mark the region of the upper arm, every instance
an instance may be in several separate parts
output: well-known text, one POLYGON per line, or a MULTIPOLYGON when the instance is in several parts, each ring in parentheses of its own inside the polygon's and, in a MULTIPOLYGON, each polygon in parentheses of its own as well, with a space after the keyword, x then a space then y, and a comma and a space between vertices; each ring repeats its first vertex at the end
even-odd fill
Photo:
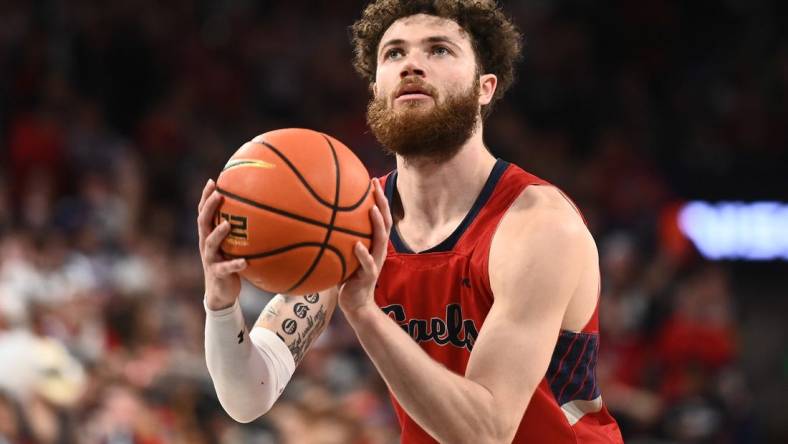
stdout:
POLYGON ((338 294, 337 287, 332 287, 331 289, 318 293, 314 293, 302 296, 291 296, 275 295, 261 312, 254 326, 265 328, 274 332, 288 347, 297 366, 300 363, 306 353, 316 339, 325 329, 336 307, 338 294))
POLYGON ((504 217, 494 237, 490 253, 490 283, 494 296, 494 302, 477 339, 465 375, 486 388, 491 394, 500 417, 502 429, 512 438, 535 389, 546 373, 568 303, 578 284, 583 269, 595 263, 595 248, 593 240, 579 216, 557 192, 546 187, 529 187, 504 217))

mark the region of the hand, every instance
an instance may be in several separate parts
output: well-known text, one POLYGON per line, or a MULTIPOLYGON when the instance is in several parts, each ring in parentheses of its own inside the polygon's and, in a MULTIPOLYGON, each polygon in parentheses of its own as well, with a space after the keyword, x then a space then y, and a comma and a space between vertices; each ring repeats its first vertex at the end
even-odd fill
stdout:
POLYGON ((378 179, 372 179, 375 204, 369 211, 373 229, 372 250, 368 251, 360 241, 354 247, 354 252, 360 263, 360 268, 340 287, 339 302, 340 307, 346 315, 351 315, 364 307, 375 306, 374 297, 374 288, 386 257, 388 240, 393 223, 388 203, 378 179))
POLYGON ((224 260, 219 249, 222 242, 230 231, 230 223, 224 219, 217 227, 213 228, 213 221, 216 211, 224 197, 218 193, 214 181, 209 179, 204 188, 198 208, 198 216, 197 220, 199 237, 199 246, 204 272, 206 305, 211 310, 217 310, 228 307, 234 304, 240 293, 240 277, 238 273, 247 267, 246 259, 224 260))

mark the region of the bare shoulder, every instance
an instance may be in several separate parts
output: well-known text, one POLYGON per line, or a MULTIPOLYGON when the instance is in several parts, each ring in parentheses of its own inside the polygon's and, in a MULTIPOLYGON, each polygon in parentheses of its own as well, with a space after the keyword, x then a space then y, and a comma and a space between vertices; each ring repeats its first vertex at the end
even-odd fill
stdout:
POLYGON ((538 238, 543 239, 547 238, 559 241, 563 239, 576 240, 590 235, 586 226, 576 207, 558 188, 548 185, 527 187, 514 202, 503 218, 495 237, 503 241, 516 240, 522 240, 538 238))
POLYGON ((519 313, 522 319, 535 315, 539 319, 529 318, 531 322, 554 322, 553 326, 579 331, 587 322, 595 305, 598 287, 598 256, 595 243, 582 218, 572 203, 557 188, 550 186, 534 186, 526 188, 503 217, 493 238, 489 254, 488 270, 490 286, 496 301, 515 316, 519 313))
POLYGON ((522 277, 524 269, 538 269, 540 273, 546 271, 544 267, 554 267, 565 272, 575 269, 575 265, 593 265, 596 260, 596 245, 582 218, 572 202, 558 189, 552 186, 529 186, 522 193, 504 215, 493 237, 489 259, 490 281, 513 280, 513 276, 522 277))

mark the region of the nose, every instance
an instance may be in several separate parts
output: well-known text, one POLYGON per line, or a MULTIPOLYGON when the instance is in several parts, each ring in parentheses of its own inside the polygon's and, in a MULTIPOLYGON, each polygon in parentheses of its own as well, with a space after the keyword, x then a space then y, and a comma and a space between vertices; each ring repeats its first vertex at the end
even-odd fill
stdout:
POLYGON ((411 76, 415 76, 424 77, 425 75, 424 70, 417 65, 411 57, 404 65, 401 70, 400 75, 401 79, 411 76))

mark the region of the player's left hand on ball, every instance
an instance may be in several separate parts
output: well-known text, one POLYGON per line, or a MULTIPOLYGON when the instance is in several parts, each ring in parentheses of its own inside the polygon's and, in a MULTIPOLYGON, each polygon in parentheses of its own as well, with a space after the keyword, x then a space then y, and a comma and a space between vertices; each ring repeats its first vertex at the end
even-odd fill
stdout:
POLYGON ((347 313, 354 311, 369 304, 374 305, 374 288, 386 258, 388 241, 393 222, 388 203, 378 179, 374 178, 373 183, 375 204, 370 211, 373 233, 371 252, 361 242, 357 242, 354 248, 354 252, 360 263, 360 268, 340 287, 339 302, 341 309, 347 313))
POLYGON ((239 274, 248 265, 244 259, 225 260, 221 253, 221 243, 230 231, 230 225, 226 220, 214 228, 213 219, 221 203, 223 198, 216 190, 216 184, 210 179, 205 185, 199 205, 197 221, 199 240, 199 248, 204 271, 205 283, 205 300, 209 309, 216 310, 231 306, 239 296, 241 284, 239 274))

